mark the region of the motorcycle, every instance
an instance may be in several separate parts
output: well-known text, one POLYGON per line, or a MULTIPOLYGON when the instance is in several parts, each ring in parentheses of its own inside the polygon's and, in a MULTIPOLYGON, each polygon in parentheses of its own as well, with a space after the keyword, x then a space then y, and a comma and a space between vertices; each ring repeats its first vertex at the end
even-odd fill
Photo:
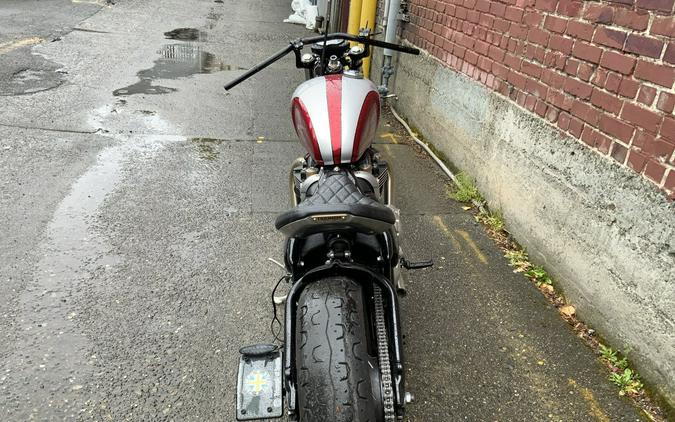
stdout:
POLYGON ((374 83, 362 76, 361 65, 372 47, 381 47, 409 54, 420 54, 418 49, 372 39, 366 32, 358 35, 335 33, 294 40, 285 48, 226 85, 228 90, 290 53, 294 52, 296 67, 306 71, 306 81, 299 85, 291 97, 291 115, 294 128, 307 154, 294 162, 290 174, 290 194, 294 207, 278 216, 274 226, 286 236, 284 257, 285 279, 291 285, 285 300, 282 346, 260 344, 241 348, 237 385, 237 420, 256 420, 282 417, 285 399, 289 420, 302 422, 321 421, 354 422, 402 420, 406 404, 413 398, 406 390, 398 296, 404 292, 401 270, 423 268, 433 265, 432 261, 408 262, 401 254, 399 243, 399 211, 392 203, 392 180, 388 164, 372 145, 380 118, 381 97, 374 83), (310 46, 310 52, 302 53, 305 46, 310 46))

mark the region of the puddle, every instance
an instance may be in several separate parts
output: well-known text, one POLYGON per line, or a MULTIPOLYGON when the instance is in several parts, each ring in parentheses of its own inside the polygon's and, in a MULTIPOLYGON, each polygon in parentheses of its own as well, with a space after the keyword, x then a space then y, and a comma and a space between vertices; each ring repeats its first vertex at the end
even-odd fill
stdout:
POLYGON ((220 139, 212 138, 194 137, 196 138, 189 138, 188 141, 196 146, 199 153, 199 157, 205 160, 212 161, 218 158, 219 152, 217 149, 217 145, 221 144, 224 140, 220 139))
POLYGON ((213 54, 203 50, 201 46, 193 43, 167 44, 157 52, 160 56, 154 63, 153 68, 141 70, 137 74, 139 81, 134 84, 113 91, 113 96, 127 96, 137 94, 148 94, 152 95, 165 94, 177 91, 177 89, 153 84, 156 79, 177 79, 187 77, 196 74, 207 74, 221 71, 238 70, 246 70, 243 68, 226 64, 213 54))
POLYGON ((169 39, 185 41, 206 41, 206 33, 197 29, 193 28, 178 28, 164 33, 165 38, 169 39))

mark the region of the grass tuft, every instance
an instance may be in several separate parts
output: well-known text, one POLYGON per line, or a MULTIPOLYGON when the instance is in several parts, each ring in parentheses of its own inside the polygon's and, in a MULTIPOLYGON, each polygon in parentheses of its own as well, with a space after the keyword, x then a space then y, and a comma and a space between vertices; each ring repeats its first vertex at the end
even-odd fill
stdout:
POLYGON ((459 187, 455 191, 450 194, 451 198, 464 203, 470 203, 473 201, 484 202, 483 198, 475 184, 475 181, 471 177, 464 173, 458 173, 457 178, 459 183, 459 187))

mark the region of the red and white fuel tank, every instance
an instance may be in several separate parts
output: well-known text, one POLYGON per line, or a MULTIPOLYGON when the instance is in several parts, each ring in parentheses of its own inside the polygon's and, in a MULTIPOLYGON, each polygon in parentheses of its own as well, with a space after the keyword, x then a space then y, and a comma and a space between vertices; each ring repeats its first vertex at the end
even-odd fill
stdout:
POLYGON ((301 84, 293 94, 291 110, 293 123, 298 136, 308 152, 318 164, 332 165, 352 163, 358 160, 374 140, 380 116, 380 98, 375 85, 370 80, 339 74, 313 78, 301 84))

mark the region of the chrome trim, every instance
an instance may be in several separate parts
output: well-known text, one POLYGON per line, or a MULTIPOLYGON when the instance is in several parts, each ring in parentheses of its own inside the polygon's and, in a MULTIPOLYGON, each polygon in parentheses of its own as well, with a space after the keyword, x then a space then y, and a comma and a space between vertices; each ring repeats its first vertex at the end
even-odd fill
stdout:
POLYGON ((319 181, 320 177, 321 177, 322 171, 319 172, 319 173, 311 176, 306 179, 301 183, 300 188, 301 197, 301 201, 305 199, 306 198, 307 190, 308 190, 310 186, 319 181))
POLYGON ((376 199, 380 199, 379 181, 372 173, 364 171, 354 171, 354 176, 364 180, 368 182, 372 188, 372 189, 376 196, 376 199))

